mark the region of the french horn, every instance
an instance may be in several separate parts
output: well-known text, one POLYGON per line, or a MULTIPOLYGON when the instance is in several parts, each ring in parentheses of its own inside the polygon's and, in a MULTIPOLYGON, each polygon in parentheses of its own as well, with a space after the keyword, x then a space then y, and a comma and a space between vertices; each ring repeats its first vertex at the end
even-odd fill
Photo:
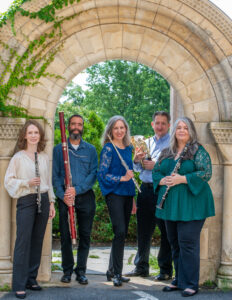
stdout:
POLYGON ((135 154, 136 156, 136 152, 144 152, 145 154, 145 159, 150 160, 151 160, 150 149, 149 144, 149 142, 147 146, 146 139, 148 139, 141 135, 136 135, 131 137, 131 143, 133 146, 135 150, 135 154))

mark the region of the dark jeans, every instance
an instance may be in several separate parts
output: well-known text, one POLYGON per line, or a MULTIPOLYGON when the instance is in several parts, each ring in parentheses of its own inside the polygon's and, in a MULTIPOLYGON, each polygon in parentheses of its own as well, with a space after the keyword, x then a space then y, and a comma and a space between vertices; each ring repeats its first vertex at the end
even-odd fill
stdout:
POLYGON ((178 286, 181 289, 192 288, 190 289, 198 290, 199 277, 200 263, 200 236, 201 230, 204 224, 205 220, 196 220, 194 221, 165 221, 167 232, 168 238, 171 245, 172 250, 172 254, 175 268, 175 277, 174 284, 178 286))
POLYGON ((47 223, 49 215, 49 208, 50 206, 47 192, 46 193, 41 194, 41 212, 39 215, 37 212, 36 194, 32 194, 22 197, 17 200, 16 225, 17 223, 16 239, 14 251, 13 268, 12 291, 24 291, 27 283, 32 285, 36 283, 36 279, 41 259, 42 246, 47 223))
POLYGON ((171 248, 167 238, 167 235, 164 221, 155 217, 157 197, 154 193, 152 184, 141 184, 141 193, 138 194, 137 201, 137 228, 138 250, 134 262, 136 266, 137 271, 145 273, 149 272, 149 258, 151 242, 151 239, 156 226, 157 224, 161 233, 161 240, 160 249, 158 255, 158 263, 160 270, 160 274, 167 274, 172 275, 172 259, 171 248))
MULTIPOLYGON (((90 190, 85 193, 75 197, 75 210, 77 219, 78 231, 77 236, 79 237, 79 241, 77 255, 77 265, 75 269, 76 274, 85 274, 90 245, 90 238, 95 211, 96 208, 94 191, 90 190)), ((69 228, 68 215, 68 206, 60 199, 58 199, 59 211, 59 225, 61 236, 62 267, 64 274, 71 275, 73 271, 74 264, 74 260, 72 250, 72 246, 69 228)))
POLYGON ((128 230, 129 223, 132 209, 133 200, 133 196, 121 196, 114 194, 110 194, 106 196, 106 202, 108 207, 109 213, 113 228, 114 237, 112 243, 110 258, 109 267, 108 269, 115 274, 122 275, 123 262, 124 248, 125 240, 128 230))

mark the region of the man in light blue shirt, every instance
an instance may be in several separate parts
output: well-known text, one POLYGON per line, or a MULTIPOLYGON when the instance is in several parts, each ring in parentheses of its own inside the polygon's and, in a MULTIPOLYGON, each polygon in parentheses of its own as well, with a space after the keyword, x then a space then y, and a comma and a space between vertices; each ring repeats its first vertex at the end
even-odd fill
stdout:
POLYGON ((156 204, 157 200, 157 195, 154 194, 152 176, 152 170, 162 150, 169 146, 169 138, 170 116, 167 112, 159 111, 154 113, 151 125, 154 131, 155 135, 146 140, 146 142, 149 153, 147 154, 139 150, 135 152, 134 163, 134 171, 141 173, 139 176, 142 182, 141 187, 141 193, 138 194, 137 203, 137 228, 138 250, 134 261, 136 268, 131 272, 125 275, 130 276, 140 276, 145 277, 149 276, 149 258, 151 239, 156 225, 158 225, 161 232, 161 243, 158 258, 158 264, 160 268, 160 274, 155 278, 158 280, 166 280, 171 278, 172 274, 172 264, 171 249, 167 237, 164 221, 155 217, 156 204))

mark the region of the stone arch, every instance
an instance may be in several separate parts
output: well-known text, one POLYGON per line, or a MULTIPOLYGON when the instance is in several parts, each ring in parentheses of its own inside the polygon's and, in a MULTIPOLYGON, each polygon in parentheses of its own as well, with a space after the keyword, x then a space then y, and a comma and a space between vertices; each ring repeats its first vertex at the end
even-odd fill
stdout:
MULTIPOLYGON (((201 141, 210 153, 213 161, 214 174, 211 183, 215 197, 217 216, 207 221, 202 234, 202 243, 201 254, 202 260, 201 279, 209 278, 214 279, 220 260, 220 247, 213 249, 215 237, 220 240, 222 217, 222 201, 223 189, 216 182, 222 182, 223 172, 223 161, 212 137, 209 132, 208 124, 223 121, 230 122, 232 115, 232 48, 231 44, 232 36, 232 21, 207 0, 136 0, 83 0, 58 11, 58 16, 70 16, 78 12, 78 16, 63 24, 63 35, 61 40, 64 44, 63 49, 56 55, 55 59, 49 67, 49 71, 61 75, 66 79, 41 79, 41 85, 19 89, 14 92, 17 103, 28 109, 30 113, 36 116, 45 116, 53 125, 53 120, 56 106, 64 88, 71 79, 87 67, 99 62, 111 59, 122 59, 140 62, 154 69, 167 79, 179 96, 184 108, 184 113, 195 122, 201 141)), ((16 37, 11 32, 10 26, 4 26, 0 31, 0 39, 10 45, 15 45, 19 52, 24 52, 27 46, 26 34, 32 39, 37 37, 42 33, 51 32, 51 24, 17 15, 15 21, 16 37)), ((37 11, 46 4, 46 0, 33 0, 22 5, 31 11, 37 11)), ((47 125, 50 155, 52 146, 52 130, 47 125)), ((229 265, 232 269, 232 257, 228 256, 229 265)), ((221 143, 216 140, 217 145, 221 143)))

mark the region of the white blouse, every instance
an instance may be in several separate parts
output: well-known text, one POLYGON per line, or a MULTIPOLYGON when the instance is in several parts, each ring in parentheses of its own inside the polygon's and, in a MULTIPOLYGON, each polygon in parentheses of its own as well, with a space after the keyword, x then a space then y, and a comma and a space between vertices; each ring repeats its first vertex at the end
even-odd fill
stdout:
MULTIPOLYGON (((26 154, 24 150, 23 150, 16 153, 11 159, 5 175, 4 183, 5 187, 9 194, 13 198, 18 198, 29 194, 36 193, 36 186, 29 186, 29 182, 32 178, 36 177, 35 172, 35 162, 26 154)), ((47 154, 41 151, 38 155, 38 160, 40 179, 41 180, 40 187, 40 193, 48 192, 50 202, 55 202, 55 197, 51 183, 50 177, 49 166, 49 159, 47 154)))

